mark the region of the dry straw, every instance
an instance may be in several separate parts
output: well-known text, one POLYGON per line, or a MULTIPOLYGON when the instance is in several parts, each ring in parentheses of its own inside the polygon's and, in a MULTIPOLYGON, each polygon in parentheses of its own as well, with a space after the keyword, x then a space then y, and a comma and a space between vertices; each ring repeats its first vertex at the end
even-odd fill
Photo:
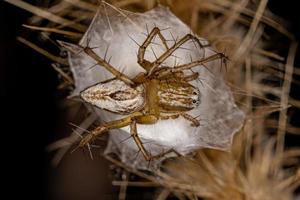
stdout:
MULTIPOLYGON (((223 52, 230 57, 226 78, 238 104, 248 115, 243 129, 236 135, 231 152, 224 152, 206 149, 200 150, 192 157, 184 157, 174 160, 166 161, 160 170, 153 175, 149 175, 126 166, 117 160, 107 156, 112 163, 125 169, 128 173, 132 173, 144 178, 145 182, 135 182, 128 180, 114 181, 113 184, 121 187, 119 199, 126 199, 126 188, 131 186, 140 187, 161 187, 160 192, 156 194, 156 199, 163 200, 172 195, 182 199, 247 199, 251 200, 282 199, 293 199, 295 189, 299 186, 300 180, 299 158, 300 148, 288 149, 284 147, 285 133, 300 135, 300 130, 288 123, 287 108, 292 106, 300 107, 300 102, 289 97, 293 73, 299 75, 300 71, 293 68, 297 44, 292 34, 283 26, 282 20, 272 14, 267 8, 268 0, 188 0, 163 0, 159 1, 151 0, 113 0, 107 1, 117 8, 124 8, 134 11, 143 11, 150 10, 159 3, 170 7, 172 11, 202 37, 209 39, 217 50, 223 52), (279 45, 281 40, 288 41, 289 47, 284 53, 279 45), (277 85, 266 84, 267 80, 276 80, 277 85), (281 39, 274 43, 274 36, 281 39), (275 118, 269 116, 276 113, 275 118)), ((100 2, 92 0, 61 0, 46 9, 39 8, 20 0, 4 0, 34 14, 28 21, 28 25, 23 26, 29 29, 49 33, 65 37, 74 42, 78 41, 86 29, 94 14, 100 2)), ((18 37, 18 40, 58 63, 66 64, 66 60, 52 54, 22 37, 18 37)), ((62 149, 56 158, 57 163, 68 150, 73 139, 68 138, 52 145, 51 149, 62 149)), ((61 69, 55 66, 57 71, 64 77, 65 85, 72 85, 72 78, 61 69)), ((96 119, 93 115, 84 122, 84 129, 96 119)))

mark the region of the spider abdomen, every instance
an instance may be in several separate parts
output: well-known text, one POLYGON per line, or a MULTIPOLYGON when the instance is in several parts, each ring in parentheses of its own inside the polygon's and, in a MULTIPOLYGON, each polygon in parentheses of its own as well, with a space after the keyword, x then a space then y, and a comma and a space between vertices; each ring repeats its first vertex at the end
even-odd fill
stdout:
POLYGON ((145 102, 144 95, 144 89, 142 84, 136 87, 131 87, 124 82, 120 80, 116 79, 111 79, 97 84, 90 87, 81 92, 81 96, 84 101, 96 106, 96 107, 120 114, 129 114, 141 110, 144 106, 145 102))

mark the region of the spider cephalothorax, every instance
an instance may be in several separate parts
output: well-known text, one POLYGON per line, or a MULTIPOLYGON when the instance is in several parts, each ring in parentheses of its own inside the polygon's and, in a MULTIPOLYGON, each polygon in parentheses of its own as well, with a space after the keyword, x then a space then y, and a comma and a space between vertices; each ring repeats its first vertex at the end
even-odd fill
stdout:
POLYGON ((192 126, 200 126, 199 120, 186 113, 199 106, 201 97, 200 90, 188 82, 198 79, 199 74, 194 72, 187 74, 186 71, 194 67, 203 65, 211 61, 224 58, 223 54, 219 53, 185 64, 170 67, 161 65, 175 50, 179 48, 188 41, 191 40, 203 48, 198 38, 190 34, 188 34, 175 43, 170 47, 168 46, 165 38, 161 33, 159 28, 154 27, 142 45, 139 47, 137 61, 147 72, 141 73, 132 79, 117 70, 104 59, 100 58, 90 47, 84 47, 83 50, 88 56, 95 60, 97 65, 101 66, 113 74, 115 78, 102 82, 88 88, 81 92, 81 96, 84 101, 103 109, 120 114, 127 115, 123 118, 118 120, 107 122, 94 129, 84 136, 79 145, 83 146, 87 145, 97 137, 108 130, 130 126, 130 133, 146 160, 150 160, 154 158, 159 157, 166 153, 153 156, 145 149, 138 135, 137 131, 136 124, 154 124, 159 120, 172 119, 182 117, 190 122, 192 126), (166 51, 153 62, 148 61, 144 58, 146 49, 157 34, 161 39, 166 51))

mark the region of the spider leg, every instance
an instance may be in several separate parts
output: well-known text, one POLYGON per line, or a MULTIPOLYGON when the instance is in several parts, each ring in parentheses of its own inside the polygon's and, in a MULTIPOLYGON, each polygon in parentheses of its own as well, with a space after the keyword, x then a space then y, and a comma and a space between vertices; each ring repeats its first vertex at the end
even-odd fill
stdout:
POLYGON ((108 130, 121 128, 127 126, 131 124, 135 117, 143 115, 142 113, 138 112, 132 114, 127 117, 117 120, 109 122, 107 122, 99 126, 90 132, 82 138, 79 144, 79 147, 83 147, 90 143, 91 141, 95 140, 95 138, 103 134, 108 131, 108 130))
POLYGON ((217 53, 215 54, 210 56, 196 61, 194 61, 190 63, 176 66, 172 68, 167 69, 160 73, 158 78, 166 76, 173 73, 185 70, 187 70, 200 65, 205 65, 203 64, 208 63, 217 59, 227 59, 225 55, 222 53, 217 53))
POLYGON ((181 79, 182 80, 186 82, 188 82, 198 79, 199 75, 199 73, 197 72, 193 72, 192 74, 188 75, 185 76, 183 72, 181 71, 174 73, 173 73, 175 78, 181 79), (181 72, 182 73, 178 73, 180 72, 181 72))
POLYGON ((191 62, 191 63, 180 65, 177 66, 172 69, 174 72, 178 71, 187 70, 185 69, 190 69, 196 66, 205 64, 206 63, 213 61, 217 59, 219 59, 223 60, 224 58, 227 59, 225 55, 222 53, 217 53, 215 54, 214 54, 210 56, 203 59, 191 62))
POLYGON ((129 125, 132 126, 131 124, 136 122, 142 124, 153 124, 157 122, 157 118, 153 115, 144 115, 143 113, 139 112, 135 112, 128 116, 121 119, 116 120, 104 123, 93 130, 88 132, 88 134, 84 136, 81 140, 79 144, 79 147, 83 147, 90 143, 92 141, 96 139, 96 137, 97 137, 103 134, 112 129, 116 129, 124 127, 129 125))
POLYGON ((181 113, 180 115, 187 120, 193 123, 191 123, 191 126, 195 126, 196 127, 200 126, 200 124, 199 120, 198 120, 194 117, 190 115, 185 113, 181 113))
POLYGON ((180 116, 181 116, 185 119, 191 122, 192 122, 191 126, 195 126, 196 127, 200 125, 199 120, 197 120, 197 117, 194 117, 188 114, 184 113, 177 113, 179 114, 165 115, 161 115, 160 118, 162 120, 167 120, 171 118, 171 119, 175 119, 179 117, 180 116))
POLYGON ((195 72, 191 74, 184 77, 183 78, 184 81, 188 82, 198 79, 199 75, 199 73, 197 72, 195 72))
POLYGON ((145 160, 149 161, 151 158, 150 154, 148 152, 145 148, 142 142, 139 137, 137 131, 136 122, 134 119, 130 125, 130 133, 139 149, 140 153, 141 151, 143 155, 145 159, 145 160))
POLYGON ((175 119, 179 117, 181 115, 179 114, 165 115, 161 114, 160 117, 161 120, 175 119))
POLYGON ((199 76, 199 73, 197 72, 193 72, 192 70, 192 73, 188 75, 184 75, 184 73, 185 72, 181 71, 172 72, 162 77, 160 74, 160 72, 164 73, 165 70, 170 70, 170 68, 167 68, 159 70, 157 74, 160 76, 156 78, 160 80, 174 79, 175 78, 177 80, 181 80, 185 82, 189 82, 195 80, 197 80, 199 76))
POLYGON ((146 50, 146 49, 151 43, 154 37, 157 35, 159 36, 163 44, 168 51, 169 48, 167 44, 166 40, 162 34, 161 33, 159 28, 157 27, 156 27, 152 29, 152 30, 149 34, 145 41, 143 43, 139 48, 138 53, 138 63, 147 71, 149 71, 152 67, 152 63, 144 58, 146 50))
POLYGON ((154 156, 151 156, 151 155, 145 148, 142 142, 139 137, 137 131, 136 122, 134 119, 130 126, 130 132, 133 138, 139 149, 139 152, 143 152, 142 153, 146 161, 150 161, 154 159, 160 158, 169 153, 174 152, 176 155, 181 156, 180 154, 173 149, 171 149, 165 152, 163 152, 154 156))
POLYGON ((118 79, 124 82, 129 85, 134 85, 134 82, 127 76, 119 71, 114 67, 111 65, 104 59, 103 59, 96 54, 92 49, 93 48, 85 47, 84 46, 83 50, 88 56, 95 60, 98 65, 102 66, 107 70, 113 74, 118 79))
POLYGON ((161 55, 154 63, 153 61, 151 68, 148 73, 149 76, 156 70, 158 66, 162 64, 169 56, 171 56, 174 51, 179 48, 185 43, 190 40, 194 41, 195 40, 199 44, 201 48, 204 47, 200 42, 198 38, 195 36, 191 34, 187 34, 177 42, 175 40, 175 44, 172 47, 168 48, 166 52, 161 55))

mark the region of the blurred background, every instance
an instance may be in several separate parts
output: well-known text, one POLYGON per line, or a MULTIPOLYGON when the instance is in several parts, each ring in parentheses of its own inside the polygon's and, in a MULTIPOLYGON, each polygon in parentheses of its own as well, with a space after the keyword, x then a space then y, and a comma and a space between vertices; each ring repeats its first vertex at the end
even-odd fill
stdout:
MULTIPOLYGON (((24 198, 39 199, 117 199, 118 188, 110 186, 113 178, 108 161, 100 157, 93 161, 87 156, 81 156, 85 152, 77 151, 73 157, 78 157, 76 163, 67 160, 65 164, 55 169, 49 164, 53 155, 45 151, 46 146, 57 139, 59 133, 72 131, 67 117, 72 114, 63 109, 60 104, 65 94, 56 91, 59 84, 57 73, 52 69, 50 61, 38 53, 17 41, 16 37, 22 32, 21 26, 31 14, 11 5, 1 1, 0 6, 0 78, 1 112, 3 125, 1 129, 1 145, 2 153, 1 165, 5 167, 2 173, 7 177, 2 181, 10 199, 24 198), (83 178, 87 177, 96 177, 90 181, 83 178), (63 188, 71 191, 59 191, 63 188), (78 193, 72 193, 75 189, 78 193)), ((289 0, 284 1, 276 0, 270 0, 268 4, 271 11, 287 20, 291 31, 299 41, 300 35, 299 19, 300 15, 298 10, 297 1, 289 0)), ((296 109, 290 109, 288 113, 292 116, 292 124, 300 126, 300 112, 296 109)), ((291 96, 296 99, 300 99, 299 85, 292 85, 291 96)), ((138 194, 133 187, 129 193, 128 199, 141 199, 140 189, 138 194)), ((299 145, 298 138, 290 135, 286 144, 293 146, 299 145)), ((150 199, 152 189, 144 190, 143 199, 150 199)), ((300 66, 299 50, 296 61, 295 67, 300 66)), ((38 6, 39 0, 25 0, 38 6)), ((294 77, 299 81, 300 77, 294 77)), ((36 38, 42 41, 43 38, 36 38)))

